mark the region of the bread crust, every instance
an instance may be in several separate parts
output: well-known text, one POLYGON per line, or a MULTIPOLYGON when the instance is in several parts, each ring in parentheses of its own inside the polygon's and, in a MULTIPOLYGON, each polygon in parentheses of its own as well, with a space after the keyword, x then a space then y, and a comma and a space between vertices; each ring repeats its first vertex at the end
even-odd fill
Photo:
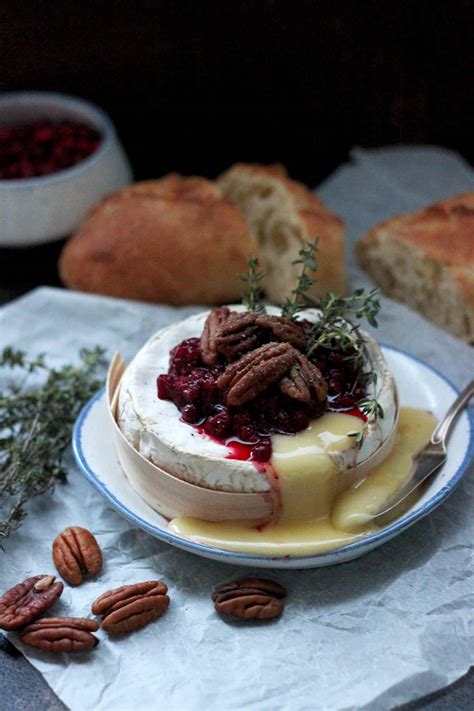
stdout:
POLYGON ((243 286, 238 275, 246 271, 248 256, 256 255, 262 261, 266 274, 263 286, 270 300, 282 304, 295 285, 300 267, 291 265, 305 241, 320 237, 319 266, 314 294, 322 295, 328 290, 344 293, 346 286, 344 259, 343 222, 320 202, 307 187, 287 177, 286 169, 281 165, 236 164, 215 183, 200 177, 185 177, 173 172, 160 179, 135 183, 105 198, 92 210, 79 230, 64 247, 59 263, 59 272, 64 284, 73 289, 132 299, 175 304, 199 303, 211 305, 239 300, 243 286), (246 219, 236 202, 226 196, 223 190, 228 175, 231 181, 236 177, 256 181, 271 190, 277 189, 275 204, 280 210, 280 202, 287 222, 277 237, 288 243, 289 249, 281 251, 279 243, 259 245, 258 233, 246 219))
POLYGON ((360 239, 356 246, 357 255, 360 263, 387 294, 403 301, 453 334, 470 342, 474 342, 474 191, 451 197, 411 214, 394 217, 375 226, 360 239), (405 259, 417 264, 417 284, 406 284, 405 290, 400 287, 406 279, 406 269, 400 269, 400 261, 405 259), (426 293, 426 298, 418 298, 417 293, 426 293), (394 254, 398 254, 399 265, 395 264, 394 254))
POLYGON ((79 230, 64 247, 59 264, 60 277, 68 287, 79 290, 132 299, 163 302, 177 305, 189 303, 214 304, 232 301, 239 298, 242 289, 238 274, 245 271, 248 256, 255 252, 256 246, 243 217, 232 202, 224 198, 215 184, 202 178, 184 178, 178 174, 170 174, 159 180, 136 183, 106 198, 94 208, 79 230))
POLYGON ((300 267, 291 265, 292 261, 298 258, 298 253, 305 242, 319 238, 318 269, 312 293, 316 296, 322 296, 328 291, 344 294, 347 288, 345 261, 344 221, 332 212, 304 185, 287 177, 286 170, 281 166, 266 166, 253 164, 237 163, 219 177, 218 182, 224 193, 236 201, 241 208, 251 226, 254 219, 252 215, 258 205, 259 194, 264 201, 266 191, 277 190, 279 199, 277 216, 272 216, 270 207, 263 220, 265 224, 253 231, 259 245, 265 273, 263 284, 268 297, 275 303, 283 303, 295 286, 300 267), (250 195, 250 203, 240 196, 247 190, 250 195), (279 234, 271 236, 276 224, 279 234))

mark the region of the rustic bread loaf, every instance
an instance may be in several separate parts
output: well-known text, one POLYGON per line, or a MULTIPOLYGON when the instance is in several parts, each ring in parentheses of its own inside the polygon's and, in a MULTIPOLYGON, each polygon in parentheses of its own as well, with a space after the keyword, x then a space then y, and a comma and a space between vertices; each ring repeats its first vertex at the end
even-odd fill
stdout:
POLYGON ((254 240, 242 215, 232 202, 223 198, 216 184, 201 178, 185 178, 175 173, 158 180, 139 182, 104 199, 89 215, 77 233, 65 246, 59 262, 60 277, 68 287, 79 290, 132 299, 180 304, 196 303, 209 304, 231 302, 239 298, 242 286, 238 274, 246 271, 247 257, 255 251, 254 240))
POLYGON ((359 262, 386 294, 407 304, 438 325, 470 343, 474 343, 474 191, 452 197, 413 214, 398 216, 376 226, 361 238, 356 247, 359 262))
POLYGON ((239 300, 243 286, 238 275, 246 271, 248 257, 254 255, 260 258, 266 273, 263 286, 269 299, 282 304, 294 286, 299 268, 290 266, 305 241, 320 236, 316 293, 345 290, 343 223, 317 200, 308 188, 287 178, 283 166, 236 165, 215 182, 198 177, 186 177, 173 173, 161 179, 136 183, 106 198, 93 209, 79 230, 66 245, 60 258, 59 269, 62 280, 69 288, 120 297, 177 304, 199 303, 214 304, 239 300))
POLYGON ((318 266, 317 278, 312 293, 319 296, 331 291, 343 294, 346 290, 346 280, 344 254, 344 222, 327 209, 306 186, 288 178, 285 168, 279 165, 266 166, 240 163, 233 166, 217 179, 224 195, 234 201, 241 210, 251 229, 258 245, 265 274, 263 285, 269 300, 281 304, 291 292, 301 267, 290 263, 298 258, 298 253, 304 243, 319 237, 318 266))

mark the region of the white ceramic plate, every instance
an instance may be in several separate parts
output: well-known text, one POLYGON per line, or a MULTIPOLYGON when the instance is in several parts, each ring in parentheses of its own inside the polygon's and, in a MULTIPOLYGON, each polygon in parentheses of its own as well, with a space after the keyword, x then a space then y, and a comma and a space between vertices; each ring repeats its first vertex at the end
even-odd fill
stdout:
MULTIPOLYGON (((239 565, 267 568, 309 568, 330 565, 351 560, 370 551, 396 536, 437 507, 453 490, 460 480, 474 453, 474 422, 465 411, 458 421, 449 441, 447 461, 418 501, 405 515, 377 533, 333 551, 315 555, 276 557, 227 551, 190 541, 169 531, 166 520, 143 501, 129 483, 119 463, 115 450, 106 407, 105 391, 101 390, 85 407, 76 422, 73 434, 73 448, 76 460, 84 475, 113 507, 130 521, 157 538, 186 550, 212 559, 239 565)), ((396 380, 402 405, 415 406, 432 411, 438 419, 443 416, 458 393, 454 386, 443 376, 432 368, 414 357, 390 347, 383 347, 384 354, 396 380)))

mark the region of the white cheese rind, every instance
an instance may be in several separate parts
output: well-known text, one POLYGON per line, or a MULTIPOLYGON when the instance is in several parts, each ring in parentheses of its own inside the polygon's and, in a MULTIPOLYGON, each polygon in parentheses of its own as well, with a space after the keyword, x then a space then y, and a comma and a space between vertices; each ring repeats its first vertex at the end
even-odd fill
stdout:
MULTIPOLYGON (((179 412, 174 403, 159 399, 157 395, 156 378, 168 371, 170 350, 184 339, 200 336, 209 311, 194 316, 159 331, 144 345, 127 368, 120 385, 117 417, 118 425, 125 436, 140 453, 155 464, 172 474, 197 485, 216 490, 244 493, 265 492, 271 490, 271 478, 260 471, 250 462, 226 459, 229 452, 227 448, 198 433, 195 428, 181 421, 179 412)), ((334 455, 339 470, 343 471, 360 463, 372 454, 390 434, 393 428, 396 414, 396 394, 394 382, 378 346, 365 332, 368 359, 378 375, 375 390, 385 412, 384 419, 371 424, 367 436, 361 449, 353 448, 334 455)), ((268 307, 268 313, 279 314, 280 310, 274 307, 268 307)), ((308 311, 301 315, 310 318, 315 312, 308 311)), ((232 306, 232 310, 244 310, 243 306, 232 306)))
POLYGON ((170 473, 192 483, 212 489, 242 493, 252 493, 269 491, 271 487, 268 479, 250 462, 225 459, 229 452, 227 448, 198 433, 195 428, 181 421, 179 412, 173 402, 158 399, 156 381, 158 375, 168 372, 170 350, 182 340, 200 335, 208 312, 192 316, 186 320, 161 330, 146 343, 129 365, 121 381, 117 417, 118 425, 125 436, 142 455, 170 473))

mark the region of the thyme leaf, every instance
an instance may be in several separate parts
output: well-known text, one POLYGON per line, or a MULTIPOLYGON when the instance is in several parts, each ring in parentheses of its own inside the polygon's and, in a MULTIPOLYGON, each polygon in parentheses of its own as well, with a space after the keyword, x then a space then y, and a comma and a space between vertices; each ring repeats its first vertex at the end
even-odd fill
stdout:
POLYGON ((374 327, 378 326, 376 318, 380 308, 379 289, 375 288, 366 294, 364 289, 357 289, 350 297, 342 297, 329 292, 321 301, 319 308, 321 312, 320 318, 314 325, 307 349, 308 356, 321 347, 327 348, 336 347, 346 353, 346 360, 352 360, 354 365, 360 366, 363 364, 362 357, 362 350, 363 340, 360 336, 359 329, 359 321, 364 318, 374 327))
POLYGON ((80 366, 67 365, 59 368, 48 366, 44 354, 29 359, 23 351, 8 346, 0 352, 0 367, 19 371, 14 383, 0 392, 0 547, 14 530, 18 528, 26 516, 28 501, 53 488, 57 481, 65 482, 67 473, 62 463, 63 455, 70 442, 72 425, 83 406, 103 382, 95 377, 97 372, 104 364, 102 348, 80 350, 80 366), (42 382, 28 385, 28 377, 35 373, 42 382))
POLYGON ((249 311, 256 311, 264 313, 265 309, 264 305, 260 302, 261 296, 261 283, 265 273, 261 270, 259 261, 257 257, 252 256, 247 260, 248 268, 248 273, 240 275, 240 279, 246 284, 246 291, 242 299, 243 303, 249 311))
POLYGON ((356 403, 360 410, 367 418, 360 431, 349 433, 349 436, 354 437, 358 447, 361 448, 367 432, 370 423, 370 419, 376 419, 380 418, 383 419, 384 415, 384 411, 379 402, 375 399, 365 398, 356 403))
POLYGON ((302 267, 295 286, 282 308, 281 316, 288 318, 294 319, 297 313, 309 306, 316 306, 318 302, 310 296, 309 292, 316 280, 309 273, 315 274, 317 267, 316 255, 318 250, 319 237, 313 241, 307 242, 299 251, 299 258, 292 262, 293 266, 301 263, 302 267))

